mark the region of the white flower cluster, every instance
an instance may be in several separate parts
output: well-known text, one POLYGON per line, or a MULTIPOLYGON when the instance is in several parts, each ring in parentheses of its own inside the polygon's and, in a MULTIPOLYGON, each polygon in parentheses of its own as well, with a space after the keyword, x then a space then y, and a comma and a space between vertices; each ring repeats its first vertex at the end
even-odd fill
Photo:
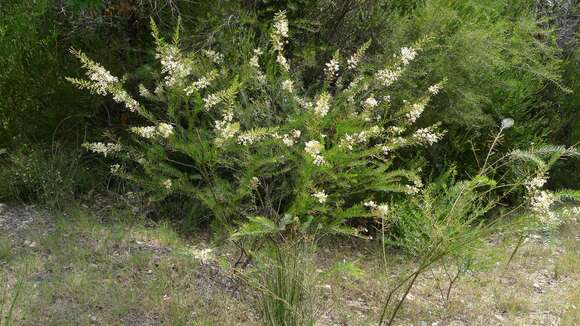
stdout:
POLYGON ((547 177, 544 175, 539 175, 525 183, 526 190, 531 193, 533 193, 540 189, 544 186, 547 181, 547 177))
POLYGON ((436 84, 434 85, 433 85, 428 88, 428 92, 433 95, 435 95, 439 93, 442 88, 440 84, 436 84))
POLYGON ((324 70, 326 76, 329 80, 334 78, 338 76, 338 72, 340 68, 339 63, 337 59, 333 58, 328 62, 324 65, 326 66, 324 70))
POLYGON ((393 137, 387 142, 389 143, 382 144, 378 144, 377 147, 378 147, 382 150, 385 155, 387 155, 394 150, 403 147, 410 145, 412 145, 414 142, 408 138, 397 136, 398 137, 393 137))
POLYGON ((416 103, 415 103, 411 106, 411 110, 406 114, 406 117, 410 124, 411 123, 415 123, 417 119, 421 116, 428 101, 424 100, 423 100, 416 103))
POLYGON ((172 181, 171 179, 167 179, 165 180, 161 183, 164 188, 168 190, 170 190, 172 187, 172 181))
POLYGON ((216 64, 221 64, 223 61, 223 54, 220 53, 210 49, 209 50, 205 49, 203 51, 202 49, 202 54, 208 58, 213 62, 216 64))
POLYGON ((146 139, 150 139, 154 138, 157 134, 157 131, 155 126, 148 126, 144 127, 134 127, 130 128, 130 131, 146 139))
POLYGON ((164 123, 160 123, 157 127, 157 131, 160 136, 164 138, 167 138, 173 134, 173 130, 175 128, 170 124, 164 123))
POLYGON ((289 64, 287 60, 283 55, 279 53, 276 60, 285 71, 289 72, 290 68, 289 64))
POLYGON ((214 93, 215 94, 210 94, 203 98, 204 106, 206 110, 208 110, 214 107, 222 102, 222 96, 221 98, 218 94, 214 93))
POLYGON ((249 132, 243 132, 238 135, 237 140, 238 144, 246 146, 255 144, 256 143, 261 140, 266 138, 268 135, 264 134, 260 134, 249 132))
POLYGON ((261 83, 265 83, 266 79, 266 77, 262 71, 259 63, 259 59, 263 52, 260 48, 256 48, 253 55, 250 59, 249 64, 255 71, 256 75, 256 79, 261 83))
POLYGON ((378 105, 378 101, 373 97, 371 96, 362 102, 363 107, 366 109, 370 109, 374 108, 378 105))
POLYGON ((163 47, 159 47, 159 50, 156 56, 159 60, 161 64, 162 68, 162 73, 166 74, 165 79, 165 84, 168 86, 172 86, 177 84, 181 82, 191 74, 191 69, 189 65, 184 60, 178 47, 174 45, 164 45, 163 47))
POLYGON ((406 185, 406 187, 407 193, 412 194, 418 194, 423 186, 423 184, 421 180, 419 179, 417 179, 413 181, 413 185, 406 185))
POLYGON ((145 98, 151 98, 153 96, 151 92, 142 84, 139 84, 138 89, 140 97, 141 96, 145 98))
POLYGON ((530 196, 530 208, 532 212, 536 214, 540 221, 542 223, 548 226, 558 226, 561 222, 555 212, 551 210, 551 206, 556 200, 553 194, 547 191, 541 190, 541 189, 547 181, 547 176, 541 173, 524 184, 530 196))
POLYGON ((313 163, 318 166, 324 165, 326 162, 324 158, 320 153, 322 149, 322 144, 316 140, 312 140, 305 143, 305 152, 309 155, 314 159, 313 163))
POLYGON ((110 167, 110 171, 112 174, 116 174, 120 171, 121 167, 119 164, 112 164, 110 167))
MULTIPOLYGON (((386 68, 378 71, 375 75, 375 79, 379 82, 384 86, 387 87, 391 85, 400 78, 403 72, 403 68, 398 64, 391 68, 386 68)), ((417 54, 416 50, 412 48, 404 47, 400 51, 400 59, 403 66, 406 66, 412 62, 415 58, 417 54)))
POLYGON ((387 129, 387 131, 388 133, 394 135, 398 135, 402 134, 405 130, 404 128, 396 126, 392 126, 387 129))
POLYGON ((357 57, 357 53, 355 53, 348 59, 347 60, 347 68, 351 70, 357 69, 356 68, 361 59, 358 55, 357 57))
POLYGON ((360 47, 359 47, 355 53, 354 52, 348 60, 347 58, 347 68, 351 70, 352 70, 356 69, 358 65, 363 58, 366 52, 370 45, 370 41, 368 41, 360 47))
POLYGON ((254 55, 250 58, 249 65, 254 68, 259 70, 261 67, 259 63, 259 59, 263 52, 260 47, 253 50, 254 55))
MULTIPOLYGON (((202 90, 206 88, 210 85, 213 78, 212 76, 207 76, 209 77, 203 77, 198 80, 195 82, 193 84, 194 87, 199 90, 202 90)), ((189 93, 188 95, 190 95, 189 93)))
POLYGON ((269 138, 273 139, 280 140, 287 146, 290 147, 294 145, 301 136, 301 131, 296 129, 292 129, 290 133, 283 134, 281 135, 277 132, 258 130, 249 131, 240 133, 237 138, 238 143, 245 146, 252 145, 261 140, 269 138))
POLYGON ((212 81, 216 79, 218 75, 217 71, 213 70, 205 76, 202 77, 193 83, 185 89, 186 95, 190 96, 191 95, 196 91, 203 90, 210 86, 212 81))
POLYGON ((110 72, 100 65, 95 63, 95 64, 87 73, 87 75, 92 82, 93 82, 91 90, 96 94, 105 96, 111 85, 119 82, 118 78, 112 75, 110 72))
POLYGON ((329 111, 330 107, 330 95, 327 93, 322 93, 318 98, 316 102, 316 104, 314 108, 314 111, 318 116, 323 117, 327 115, 329 111))
POLYGON ((137 111, 140 107, 139 103, 130 96, 122 87, 118 78, 114 76, 102 66, 89 59, 83 52, 73 52, 81 61, 83 65, 87 70, 86 74, 89 80, 81 80, 73 78, 65 78, 69 81, 81 89, 86 89, 95 94, 103 96, 108 94, 112 95, 115 102, 124 104, 131 112, 137 111))
POLYGON ((260 184, 260 181, 258 177, 252 177, 250 180, 250 188, 253 189, 257 189, 260 184))
POLYGON ((346 134, 340 141, 339 146, 348 148, 349 150, 353 150, 354 146, 368 142, 370 138, 377 136, 383 132, 383 128, 377 126, 373 126, 368 130, 364 130, 358 133, 350 134, 346 134))
POLYGON ((372 200, 364 203, 363 205, 368 208, 372 210, 378 217, 383 218, 387 217, 388 211, 389 213, 389 208, 388 204, 384 203, 378 205, 373 201, 372 200))
POLYGON ((111 153, 117 152, 121 151, 122 148, 120 144, 114 143, 110 143, 96 142, 94 143, 83 143, 82 146, 88 150, 93 152, 96 153, 103 154, 105 157, 111 153))
POLYGON ((314 105, 312 102, 300 97, 297 97, 296 99, 301 108, 302 108, 307 111, 312 109, 314 105))
POLYGON ((394 69, 383 69, 378 71, 375 76, 375 79, 379 82, 384 86, 387 87, 391 85, 396 81, 398 80, 402 73, 402 71, 399 67, 394 69))
POLYGON ((407 47, 403 47, 400 51, 401 57, 401 61, 405 66, 411 63, 416 57, 417 53, 415 49, 407 47))
POLYGON ((364 205, 366 207, 373 209, 377 207, 377 204, 373 201, 372 200, 370 201, 364 202, 363 206, 364 205))
POLYGON ((294 85, 292 81, 290 80, 284 80, 282 83, 282 88, 285 92, 289 93, 293 93, 294 91, 294 85))
POLYGON ((443 136, 443 132, 439 132, 433 127, 425 127, 427 128, 422 128, 417 130, 413 135, 413 139, 419 143, 423 144, 432 145, 438 142, 443 136))
POLYGON ((284 45, 287 41, 289 28, 288 27, 288 22, 285 11, 280 11, 275 14, 274 18, 274 22, 273 29, 271 33, 271 37, 273 46, 277 53, 277 58, 276 60, 284 70, 288 72, 290 68, 286 58, 285 58, 283 53, 284 49, 284 45))
POLYGON ((290 134, 286 134, 282 135, 282 141, 286 146, 290 147, 294 145, 296 141, 300 138, 301 134, 301 131, 299 130, 293 129, 290 134))
POLYGON ((274 21, 274 32, 278 35, 283 39, 289 38, 288 37, 289 29, 288 22, 287 20, 285 11, 280 11, 275 14, 274 21))
POLYGON ((561 221, 558 217, 555 212, 551 210, 551 206, 555 201, 555 196, 547 191, 536 191, 531 198, 530 206, 532 211, 538 216, 540 222, 548 226, 555 226, 560 225, 561 221))
POLYGON ((138 102, 129 95, 124 89, 118 88, 114 90, 113 90, 112 94, 113 96, 113 100, 117 102, 118 103, 122 103, 132 112, 134 112, 138 110, 140 106, 138 102))
POLYGON ((233 138, 239 131, 239 123, 233 123, 233 111, 226 111, 223 116, 222 120, 215 121, 215 128, 219 137, 216 138, 216 142, 220 143, 226 140, 233 138))
POLYGON ((163 138, 167 138, 172 135, 174 131, 173 132, 174 127, 170 124, 165 123, 161 123, 157 126, 135 127, 130 128, 130 131, 146 139, 151 139, 159 136, 163 138))
POLYGON ((328 195, 326 194, 324 190, 321 190, 316 192, 311 195, 317 199, 319 203, 324 204, 327 200, 328 195))

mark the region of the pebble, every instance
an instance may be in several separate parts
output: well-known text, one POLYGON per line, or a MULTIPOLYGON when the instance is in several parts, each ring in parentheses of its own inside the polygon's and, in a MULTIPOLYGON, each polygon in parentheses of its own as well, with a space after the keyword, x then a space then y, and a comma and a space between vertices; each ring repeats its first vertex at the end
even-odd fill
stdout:
POLYGON ((540 293, 542 293, 543 292, 541 287, 539 283, 535 282, 534 284, 533 282, 533 286, 536 291, 540 293))

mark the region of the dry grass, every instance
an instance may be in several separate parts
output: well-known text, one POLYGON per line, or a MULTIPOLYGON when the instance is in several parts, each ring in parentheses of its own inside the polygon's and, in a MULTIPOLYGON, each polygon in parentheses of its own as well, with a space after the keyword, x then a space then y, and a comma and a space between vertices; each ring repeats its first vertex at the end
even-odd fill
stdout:
POLYGON ((19 279, 24 279, 24 286, 14 317, 16 325, 85 325, 89 324, 108 325, 150 325, 162 323, 172 325, 189 324, 193 321, 200 325, 228 325, 255 324, 253 311, 241 297, 229 275, 213 265, 201 263, 189 253, 190 245, 184 242, 164 224, 145 227, 143 221, 128 218, 125 213, 113 223, 102 224, 93 217, 79 210, 67 216, 60 216, 50 226, 39 222, 49 217, 41 216, 13 236, 11 261, 2 265, 1 273, 13 284, 19 279))
MULTIPOLYGON (((448 281, 444 269, 440 268, 424 275, 413 289, 398 319, 397 324, 406 325, 576 325, 580 312, 580 270, 578 263, 580 257, 579 224, 575 222, 563 226, 558 235, 534 235, 529 238, 509 266, 505 266, 513 249, 513 241, 494 242, 479 251, 477 264, 453 286, 449 300, 445 300, 445 292, 448 281)), ((325 297, 326 313, 321 319, 321 325, 363 325, 374 324, 389 284, 395 280, 397 273, 414 268, 412 264, 406 263, 401 258, 391 254, 387 258, 388 266, 382 267, 373 253, 377 248, 357 244, 351 247, 324 253, 321 258, 321 265, 328 265, 335 261, 357 261, 359 268, 365 272, 364 276, 355 278, 329 276, 321 279, 322 288, 326 290, 325 297)))
MULTIPOLYGON (((192 254, 192 243, 180 237, 166 224, 156 224, 136 218, 122 212, 111 212, 106 223, 80 209, 57 218, 38 210, 17 208, 0 216, 0 227, 4 231, 0 243, 0 271, 4 284, 4 298, 12 298, 19 280, 23 284, 13 317, 15 325, 151 325, 158 324, 181 325, 257 325, 259 321, 253 293, 235 278, 231 265, 236 253, 225 246, 215 251, 216 261, 203 263, 192 254)), ((513 242, 495 242, 480 250, 478 263, 452 288, 449 300, 444 300, 447 281, 444 270, 439 268, 423 276, 412 291, 397 320, 399 325, 574 325, 580 318, 579 225, 574 223, 564 226, 559 236, 537 235, 528 239, 509 267, 505 264, 511 252, 513 242)), ((384 264, 376 243, 354 242, 349 245, 328 244, 320 247, 316 259, 316 301, 319 306, 318 325, 374 325, 388 286, 398 273, 413 267, 406 259, 393 253, 388 253, 384 264)))

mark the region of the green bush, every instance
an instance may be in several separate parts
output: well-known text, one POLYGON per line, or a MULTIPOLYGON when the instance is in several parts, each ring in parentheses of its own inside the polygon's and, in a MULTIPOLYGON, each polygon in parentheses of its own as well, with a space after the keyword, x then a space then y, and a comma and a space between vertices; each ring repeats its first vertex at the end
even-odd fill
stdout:
MULTIPOLYGON (((445 77, 449 79, 443 95, 434 102, 434 108, 425 117, 427 121, 442 121, 449 132, 448 140, 429 154, 429 160, 433 162, 456 162, 464 172, 473 173, 479 168, 474 155, 465 155, 468 151, 483 152, 488 145, 485 141, 491 129, 503 118, 515 119, 515 125, 502 143, 507 148, 527 147, 531 144, 546 144, 549 140, 548 136, 560 127, 550 124, 558 115, 557 108, 542 100, 547 88, 561 93, 567 91, 561 80, 562 62, 553 32, 541 28, 533 11, 532 3, 526 0, 505 2, 489 1, 467 1, 429 0, 408 15, 393 18, 389 31, 379 42, 391 48, 402 41, 432 34, 433 42, 427 46, 420 65, 423 69, 414 71, 414 81, 422 81, 418 86, 445 77)), ((414 89, 412 82, 405 89, 414 89)))
MULTIPOLYGON (((423 51, 418 64, 411 67, 402 82, 391 90, 394 99, 417 95, 416 91, 444 79, 448 80, 445 89, 432 104, 434 109, 426 113, 418 125, 441 121, 449 133, 449 137, 422 155, 429 161, 433 172, 442 173, 449 164, 459 164, 460 170, 473 174, 479 167, 474 155, 464 155, 469 152, 483 152, 489 144, 485 143, 490 131, 502 118, 513 118, 516 123, 511 133, 505 137, 503 146, 510 148, 549 143, 555 132, 569 123, 561 118, 560 108, 553 100, 567 93, 570 87, 561 78, 564 62, 556 41, 556 33, 542 23, 549 18, 536 15, 534 1, 522 0, 504 2, 472 0, 461 1, 443 0, 415 1, 313 1, 292 10, 291 25, 296 27, 292 37, 296 45, 291 47, 292 56, 299 59, 311 76, 310 84, 314 83, 319 75, 315 68, 328 59, 336 49, 350 49, 370 39, 373 43, 369 50, 379 65, 402 44, 411 44, 425 36, 430 36, 430 42, 423 45, 423 51)), ((271 11, 268 6, 278 8, 281 4, 265 2, 257 6, 258 14, 271 11)), ((288 5, 294 1, 285 1, 288 5)))
POLYGON ((67 207, 76 199, 90 191, 103 185, 106 178, 99 170, 98 165, 93 162, 88 164, 87 160, 83 159, 80 151, 73 152, 56 150, 53 152, 29 146, 25 146, 19 151, 5 153, 0 159, 0 200, 16 200, 28 202, 38 202, 53 208, 61 209, 67 207))
POLYGON ((114 70, 133 69, 140 73, 139 67, 145 70, 152 57, 149 45, 151 39, 149 31, 149 18, 154 16, 171 23, 178 13, 183 13, 187 26, 206 33, 222 21, 221 13, 227 6, 214 6, 208 3, 178 2, 161 0, 136 2, 112 0, 42 0, 36 1, 17 0, 1 2, 0 7, 0 64, 3 68, 0 72, 0 129, 0 148, 18 148, 22 143, 47 145, 55 139, 72 147, 86 136, 100 134, 104 128, 128 124, 127 117, 114 110, 114 102, 92 99, 65 80, 66 76, 79 71, 80 67, 76 61, 72 60, 68 51, 70 47, 82 48, 100 61, 105 63, 114 70))
POLYGON ((240 55, 225 56, 208 48, 198 52, 181 52, 179 45, 179 28, 169 43, 163 40, 153 24, 162 76, 154 85, 140 85, 140 95, 146 102, 136 100, 123 88, 122 81, 80 52, 75 52, 87 70, 88 79, 69 79, 75 84, 96 94, 109 95, 142 118, 144 127, 132 127, 123 142, 112 141, 118 137, 111 134, 111 141, 84 145, 89 150, 125 160, 111 167, 115 173, 138 184, 154 198, 161 199, 173 193, 181 193, 203 204, 222 228, 234 222, 248 220, 237 235, 254 235, 282 231, 357 233, 353 229, 345 227, 345 222, 353 218, 367 219, 383 213, 386 207, 373 203, 383 201, 394 193, 415 193, 422 183, 413 171, 394 166, 399 149, 433 144, 443 136, 437 125, 416 129, 412 125, 422 113, 432 96, 438 93, 441 85, 432 85, 417 99, 410 98, 402 104, 390 105, 389 88, 413 61, 418 52, 412 48, 403 48, 378 71, 366 69, 363 63, 366 44, 344 61, 338 52, 326 65, 324 79, 316 90, 303 83, 298 72, 289 69, 289 63, 284 55, 288 29, 284 13, 279 13, 271 31, 272 44, 253 51, 251 43, 240 43, 240 55))

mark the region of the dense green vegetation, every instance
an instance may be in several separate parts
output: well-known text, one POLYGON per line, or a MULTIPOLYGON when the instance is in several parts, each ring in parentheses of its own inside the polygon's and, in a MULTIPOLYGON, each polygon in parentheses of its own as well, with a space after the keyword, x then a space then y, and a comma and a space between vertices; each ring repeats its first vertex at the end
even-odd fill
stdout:
POLYGON ((457 267, 457 276, 450 279, 447 300, 455 282, 478 262, 476 252, 491 235, 515 238, 514 255, 531 231, 553 232, 577 214, 575 209, 563 211, 559 205, 579 200, 580 177, 577 144, 580 139, 577 30, 580 7, 572 1, 392 0, 183 1, 167 0, 38 0, 0 3, 0 201, 35 203, 62 212, 80 205, 97 205, 103 197, 143 218, 169 222, 181 236, 190 238, 207 231, 215 244, 231 243, 239 255, 236 261, 222 262, 255 290, 261 322, 272 325, 307 325, 316 323, 311 263, 319 245, 361 238, 376 245, 381 266, 389 266, 387 251, 395 250, 411 264, 385 292, 375 317, 379 324, 393 324, 419 278, 437 268, 457 267))

